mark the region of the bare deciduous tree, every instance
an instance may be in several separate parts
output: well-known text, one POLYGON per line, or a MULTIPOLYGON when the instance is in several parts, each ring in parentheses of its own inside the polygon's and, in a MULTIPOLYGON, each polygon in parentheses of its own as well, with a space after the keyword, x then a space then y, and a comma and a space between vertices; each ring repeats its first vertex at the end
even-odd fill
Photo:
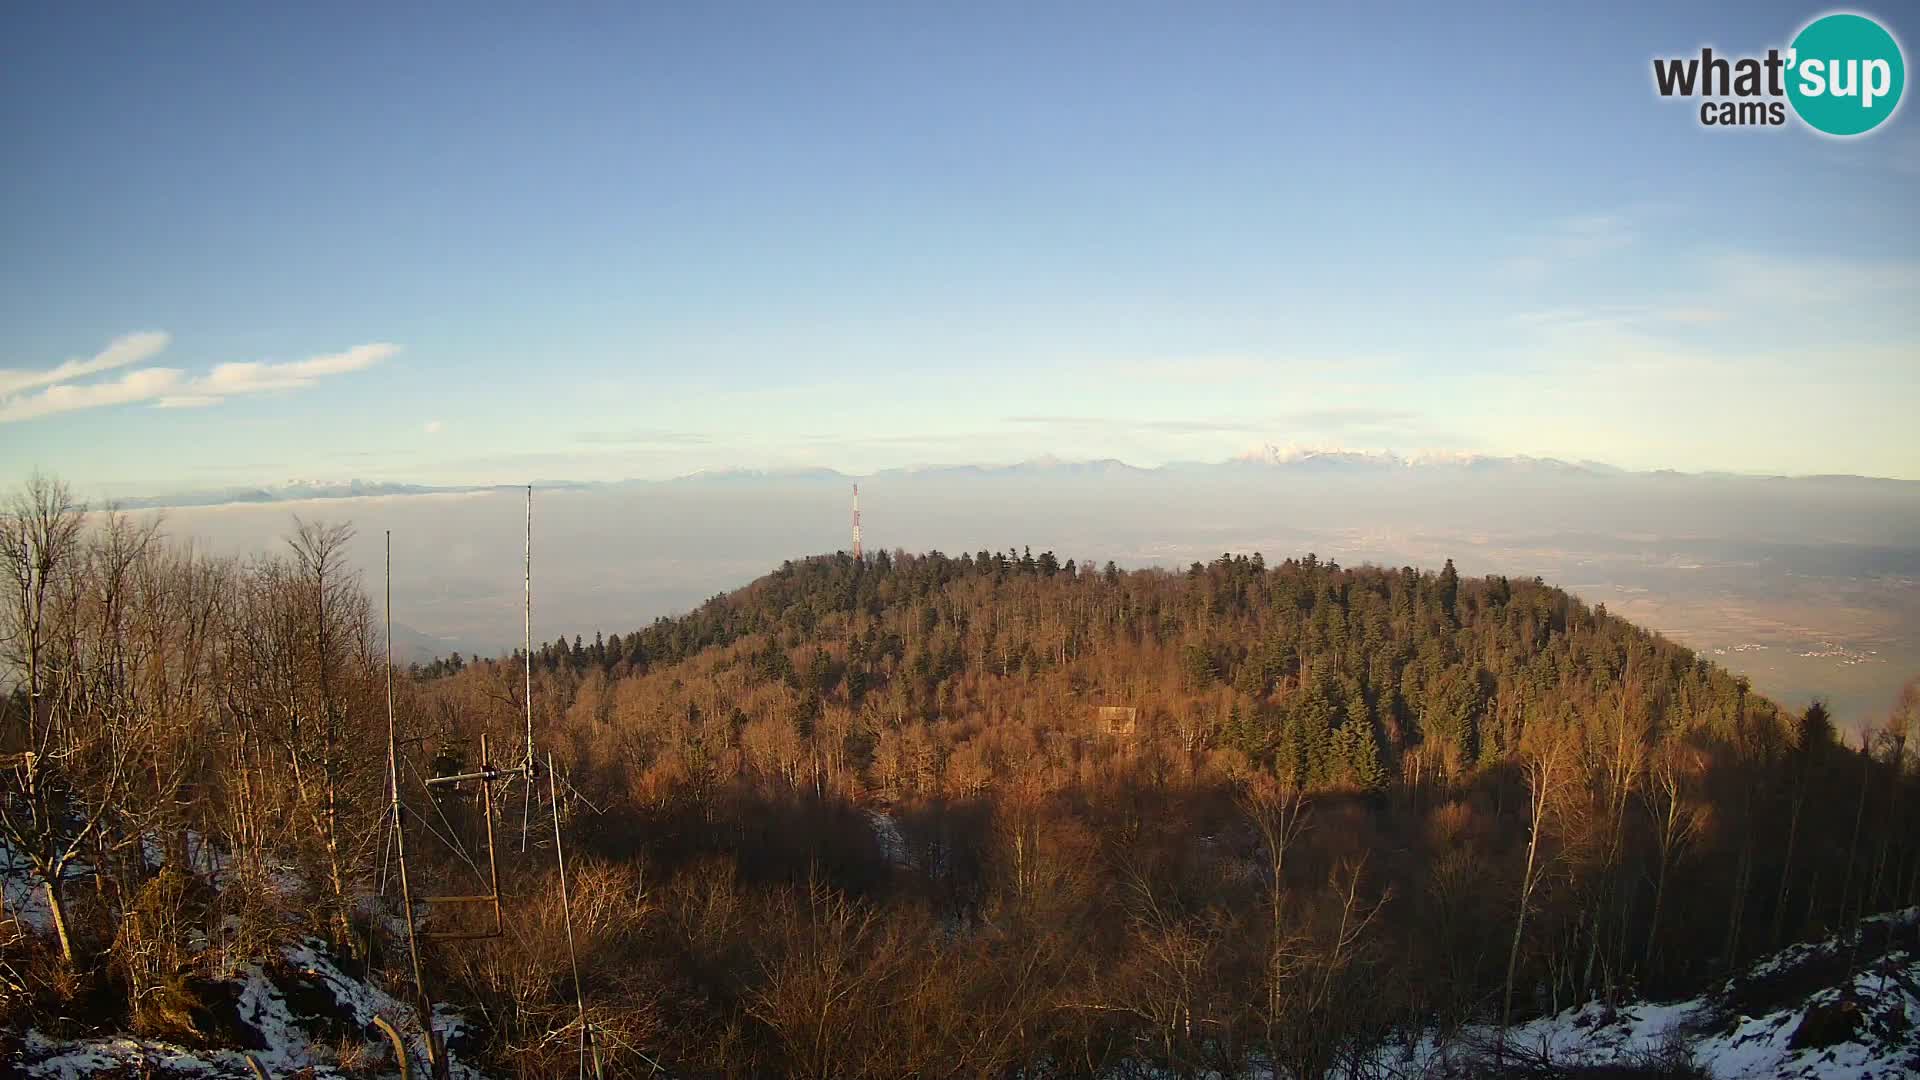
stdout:
POLYGON ((17 675, 4 730, 6 786, 0 793, 0 833, 42 886, 61 955, 70 966, 79 960, 65 894, 66 879, 91 844, 96 862, 106 854, 102 833, 109 816, 123 812, 129 779, 148 750, 151 712, 141 707, 130 680, 123 618, 133 562, 146 550, 147 538, 113 515, 89 541, 86 512, 62 483, 35 475, 0 516, 0 579, 10 666, 17 675))
POLYGON ((1513 991, 1526 924, 1544 868, 1542 849, 1546 826, 1566 777, 1565 772, 1566 743, 1562 733, 1555 732, 1545 738, 1544 745, 1524 757, 1522 767, 1528 798, 1528 839, 1503 990, 1501 1022, 1503 1033, 1511 1024, 1513 991))
POLYGON ((1265 1022, 1270 1032, 1282 1019, 1285 957, 1292 951, 1284 927, 1286 902, 1285 861, 1287 852, 1309 825, 1310 812, 1301 788, 1261 773, 1251 777, 1238 795, 1239 807, 1256 831, 1264 848, 1268 883, 1269 948, 1265 1022))
POLYGON ((1652 825, 1656 848, 1655 888, 1649 920, 1644 962, 1650 971, 1654 966, 1669 873, 1686 852, 1702 823, 1702 811, 1694 791, 1699 763, 1697 754, 1683 743, 1667 742, 1653 756, 1647 784, 1640 793, 1652 825))

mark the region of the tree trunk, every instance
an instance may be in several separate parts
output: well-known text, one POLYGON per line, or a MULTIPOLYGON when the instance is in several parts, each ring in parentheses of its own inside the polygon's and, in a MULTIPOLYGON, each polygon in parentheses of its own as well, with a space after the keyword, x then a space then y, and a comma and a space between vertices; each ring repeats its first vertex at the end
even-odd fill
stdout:
POLYGON ((1777 898, 1771 937, 1775 950, 1784 946, 1783 938, 1787 906, 1790 898, 1789 891, 1799 823, 1804 801, 1804 792, 1797 792, 1793 798, 1789 832, 1785 847, 1779 892, 1777 898))
POLYGON ((350 934, 344 878, 340 855, 338 828, 338 806, 335 786, 329 778, 326 794, 326 819, 327 827, 325 845, 329 867, 329 883, 333 895, 334 921, 339 944, 344 948, 351 949, 350 934))
POLYGON ((1753 849, 1752 831, 1749 825, 1742 842, 1738 865, 1731 892, 1730 911, 1725 946, 1726 969, 1730 974, 1737 966, 1738 962, 1743 919, 1751 877, 1753 849))
POLYGON ((1649 928, 1645 951, 1644 964, 1648 972, 1652 973, 1664 896, 1670 861, 1663 852, 1659 864, 1650 918, 1649 928))
POLYGON ((1818 898, 1818 887, 1820 883, 1820 867, 1816 862, 1808 886, 1808 893, 1805 917, 1803 923, 1803 931, 1817 926, 1818 898))
MULTIPOLYGON (((1537 808, 1531 826, 1526 865, 1523 876, 1519 907, 1506 972, 1502 1016, 1502 1042, 1504 1043, 1505 1031, 1511 1022, 1511 1002, 1525 923, 1529 909, 1541 829, 1540 815, 1537 808)), ((1544 807, 1544 785, 1531 801, 1539 807, 1544 807)))
POLYGON ((50 916, 61 951, 62 957, 69 968, 75 967, 76 959, 58 875, 47 877, 44 881, 44 888, 49 907, 50 916))
POLYGON ((1840 904, 1835 922, 1837 928, 1846 925, 1847 913, 1852 897, 1852 885, 1870 777, 1871 759, 1865 738, 1863 734, 1861 753, 1863 770, 1855 822, 1847 854, 1846 874, 1840 896, 1840 904))

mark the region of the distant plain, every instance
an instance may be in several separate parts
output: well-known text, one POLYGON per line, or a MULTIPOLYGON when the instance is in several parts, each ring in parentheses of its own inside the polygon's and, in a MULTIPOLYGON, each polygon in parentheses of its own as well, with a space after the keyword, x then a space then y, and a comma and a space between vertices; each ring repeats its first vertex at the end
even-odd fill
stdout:
MULTIPOLYGON (((1027 547, 1084 563, 1179 566, 1231 552, 1435 568, 1451 557, 1462 573, 1542 578, 1680 641, 1751 680, 1757 689, 1792 707, 1822 696, 1849 727, 1883 718, 1902 682, 1920 671, 1920 484, 1847 478, 1771 479, 1660 474, 1543 473, 1534 469, 1296 469, 1225 465, 1138 470, 1116 465, 906 470, 860 478, 867 548, 958 552, 1027 547)), ((553 488, 535 493, 535 638, 626 632, 748 582, 791 558, 848 547, 850 477, 808 474, 713 474, 676 481, 553 488)), ((382 531, 394 530, 396 651, 407 660, 452 652, 498 654, 519 644, 523 503, 517 491, 498 490, 174 508, 161 511, 172 534, 235 556, 270 550, 296 515, 356 525, 355 556, 377 595, 382 531)))

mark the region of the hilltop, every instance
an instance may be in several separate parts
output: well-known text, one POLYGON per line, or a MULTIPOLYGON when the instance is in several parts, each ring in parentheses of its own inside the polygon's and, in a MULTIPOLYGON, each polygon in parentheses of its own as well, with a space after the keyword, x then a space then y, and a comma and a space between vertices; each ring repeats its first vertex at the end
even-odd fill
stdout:
POLYGON ((1551 1036, 1566 1009, 1711 993, 1759 956, 1910 901, 1920 882, 1920 788, 1900 726, 1843 746, 1822 707, 1776 704, 1702 656, 1539 580, 1229 554, 1179 570, 1129 570, 1018 550, 799 558, 689 611, 620 634, 552 641, 528 656, 430 665, 393 686, 393 734, 413 895, 472 895, 500 882, 500 933, 482 905, 401 906, 387 784, 387 671, 372 604, 345 558, 350 530, 305 522, 283 553, 236 562, 167 541, 152 524, 82 514, 58 486, 41 480, 11 522, 53 558, 22 581, 48 581, 46 604, 0 596, 29 683, 3 700, 9 934, 0 936, 6 1025, 37 1053, 97 1065, 120 1034, 221 1055, 234 1010, 258 1032, 303 1025, 300 1045, 267 1046, 276 1063, 378 1061, 366 1016, 412 999, 408 928, 420 935, 425 979, 466 1068, 539 1075, 571 1067, 581 1006, 613 1074, 907 1075, 1159 1071, 1323 1077, 1400 1042, 1475 1040, 1503 1028, 1551 1036), (485 734, 496 766, 534 750, 540 773, 491 781, 492 820, 476 789, 428 788, 430 776, 471 773, 485 734))
MULTIPOLYGON (((1409 1025, 1451 1031, 1589 1002, 1707 991, 1759 953, 1909 897, 1920 853, 1886 815, 1913 813, 1886 742, 1869 757, 1841 747, 1822 708, 1783 708, 1705 658, 1537 580, 1521 580, 1231 554, 1181 571, 1124 571, 1021 551, 813 556, 633 633, 555 641, 535 650, 536 698, 569 736, 571 776, 606 813, 587 839, 679 881, 718 866, 809 929, 806 948, 841 948, 870 1011, 926 970, 958 970, 956 991, 1009 1054, 1142 1055, 1166 1068, 1239 1068, 1274 1054, 1301 1076, 1409 1025), (1041 965, 1048 1003, 998 998, 1017 958, 1041 965), (815 906, 826 894, 863 912, 855 938, 815 906), (1059 1012, 1061 1001, 1101 1002, 1097 1015, 1059 1012), (1262 957, 1284 947, 1288 967, 1269 977, 1262 957), (1538 819, 1544 851, 1529 851, 1529 821, 1538 819), (1132 711, 1116 726, 1102 707, 1132 711)), ((500 697, 518 662, 472 664, 429 687, 471 707, 500 697)), ((720 972, 695 966, 700 1024, 722 1023, 720 972)), ((957 1052, 944 1028, 900 1034, 921 1054, 957 1052)), ((838 1054, 898 1062, 849 1026, 838 1054)), ((714 1067, 706 1049, 678 1051, 714 1067)))

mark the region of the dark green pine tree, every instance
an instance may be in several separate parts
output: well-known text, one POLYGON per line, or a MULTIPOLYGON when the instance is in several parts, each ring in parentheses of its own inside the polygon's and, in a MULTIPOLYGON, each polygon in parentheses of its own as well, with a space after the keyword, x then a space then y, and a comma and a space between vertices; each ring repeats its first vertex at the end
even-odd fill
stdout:
POLYGON ((1210 687, 1218 677, 1218 668, 1211 652, 1206 646, 1197 643, 1188 645, 1183 649, 1182 662, 1189 688, 1199 690, 1210 687))
POLYGON ((815 695, 824 695, 830 692, 837 680, 831 655, 822 647, 816 646, 809 659, 809 666, 805 678, 805 687, 808 693, 815 695))
POLYGON ((1291 765, 1295 782, 1307 787, 1324 785, 1332 779, 1335 768, 1333 758, 1333 723, 1336 712, 1317 679, 1310 682, 1290 705, 1288 728, 1288 761, 1282 764, 1291 765))
POLYGON ((1272 749, 1272 730, 1262 719, 1257 710, 1236 702, 1230 707, 1223 734, 1223 740, 1227 746, 1238 750, 1254 761, 1263 761, 1272 749))
POLYGON ((1426 688, 1426 706, 1421 719, 1422 740, 1436 747, 1443 744, 1453 747, 1460 762, 1473 763, 1478 757, 1479 716, 1484 703, 1478 672, 1463 667, 1446 670, 1439 680, 1426 688))
POLYGON ((1264 665, 1259 654, 1255 653, 1235 667, 1232 682, 1234 689, 1240 693, 1251 697, 1265 694, 1269 685, 1266 677, 1264 665))
POLYGON ((1375 733, 1371 722, 1351 716, 1335 733, 1334 752, 1347 783, 1364 790, 1379 790, 1385 786, 1386 778, 1375 733))
POLYGON ((1475 728, 1478 764, 1483 767, 1490 766, 1505 758, 1511 748, 1509 734, 1503 725, 1496 703, 1482 704, 1481 711, 1485 713, 1475 728))

